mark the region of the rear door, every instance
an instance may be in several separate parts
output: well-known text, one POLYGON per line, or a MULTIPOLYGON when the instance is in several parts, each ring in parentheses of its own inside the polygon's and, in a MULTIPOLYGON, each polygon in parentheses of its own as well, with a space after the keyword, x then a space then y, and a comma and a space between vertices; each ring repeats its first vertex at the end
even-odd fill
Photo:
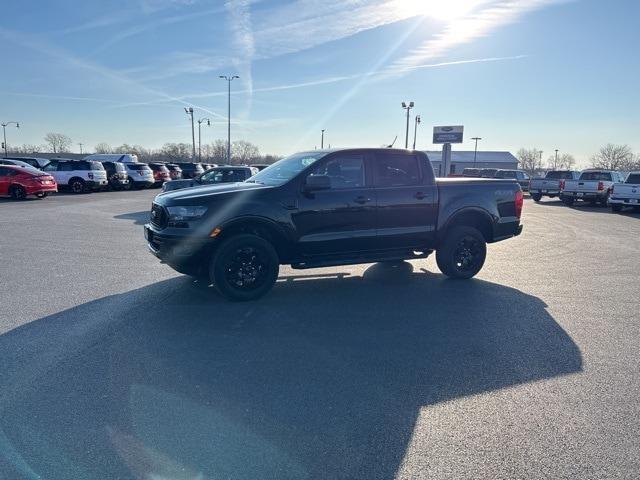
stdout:
POLYGON ((12 176, 14 171, 11 169, 0 166, 0 195, 8 195, 8 189, 10 182, 12 176))
POLYGON ((377 210, 376 214, 378 235, 377 249, 392 249, 410 247, 420 247, 432 245, 435 238, 438 208, 437 189, 432 171, 425 156, 411 152, 402 152, 389 149, 389 151, 378 151, 373 165, 373 178, 377 203, 377 210))
MULTIPOLYGON (((337 152, 318 161, 317 165, 306 175, 305 179, 312 175, 325 175, 330 177, 330 189, 308 192, 301 191, 298 195, 298 207, 292 218, 298 233, 300 253, 305 256, 339 254, 345 254, 374 249, 376 241, 375 194, 367 179, 366 171, 367 155, 359 153, 345 152, 337 152)), ((304 180, 300 186, 303 191, 304 180)))

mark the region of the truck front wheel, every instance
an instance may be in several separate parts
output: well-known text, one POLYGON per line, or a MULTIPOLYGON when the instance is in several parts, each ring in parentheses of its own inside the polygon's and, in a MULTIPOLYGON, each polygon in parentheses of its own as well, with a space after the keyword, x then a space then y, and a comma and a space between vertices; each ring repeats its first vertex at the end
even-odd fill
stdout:
POLYGON ((219 292, 225 297, 234 301, 246 301, 256 299, 266 294, 273 286, 278 277, 279 267, 279 259, 275 248, 266 240, 256 235, 250 234, 239 234, 229 238, 220 245, 212 257, 209 270, 211 281, 219 292))
POLYGON ((442 273, 451 278, 466 279, 473 277, 480 271, 484 263, 486 256, 486 242, 481 232, 472 227, 464 226, 456 226, 447 232, 440 246, 436 252, 436 261, 438 266, 442 273))

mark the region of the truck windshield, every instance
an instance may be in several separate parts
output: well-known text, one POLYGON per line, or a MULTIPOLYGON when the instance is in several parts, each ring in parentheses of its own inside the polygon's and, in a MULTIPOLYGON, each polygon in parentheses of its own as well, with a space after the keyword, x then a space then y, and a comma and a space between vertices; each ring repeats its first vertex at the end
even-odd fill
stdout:
POLYGON ((294 154, 279 161, 266 168, 250 178, 247 182, 254 183, 260 183, 272 186, 278 186, 283 184, 290 180, 300 172, 327 154, 327 152, 304 152, 294 154))

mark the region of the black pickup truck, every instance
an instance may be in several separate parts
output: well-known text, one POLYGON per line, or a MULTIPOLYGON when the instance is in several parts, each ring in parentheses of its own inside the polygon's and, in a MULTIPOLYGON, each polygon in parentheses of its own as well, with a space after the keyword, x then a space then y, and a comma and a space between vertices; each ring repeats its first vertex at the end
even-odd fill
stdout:
POLYGON ((295 269, 424 258, 436 251, 437 265, 445 275, 455 278, 470 278, 480 271, 485 261, 486 244, 519 235, 522 229, 520 222, 523 198, 520 186, 514 180, 457 179, 435 179, 428 156, 422 152, 394 149, 334 149, 297 153, 277 162, 244 182, 211 186, 201 186, 159 194, 153 201, 149 223, 143 227, 149 250, 161 260, 179 272, 211 281, 224 296, 234 300, 251 300, 266 294, 276 281, 280 264, 289 264, 295 269))

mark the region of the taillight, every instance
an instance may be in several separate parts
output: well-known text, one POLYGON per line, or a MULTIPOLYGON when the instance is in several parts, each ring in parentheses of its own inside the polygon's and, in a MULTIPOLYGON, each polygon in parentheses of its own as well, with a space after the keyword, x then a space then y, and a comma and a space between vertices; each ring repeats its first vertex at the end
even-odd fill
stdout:
POLYGON ((598 190, 600 191, 604 190, 604 183, 603 181, 599 181, 598 184, 598 190))
POLYGON ((523 193, 521 190, 517 190, 515 196, 515 214, 518 220, 521 216, 523 205, 524 198, 523 193))
POLYGON ((562 190, 564 190, 565 186, 565 180, 560 180, 559 184, 559 188, 562 190))

